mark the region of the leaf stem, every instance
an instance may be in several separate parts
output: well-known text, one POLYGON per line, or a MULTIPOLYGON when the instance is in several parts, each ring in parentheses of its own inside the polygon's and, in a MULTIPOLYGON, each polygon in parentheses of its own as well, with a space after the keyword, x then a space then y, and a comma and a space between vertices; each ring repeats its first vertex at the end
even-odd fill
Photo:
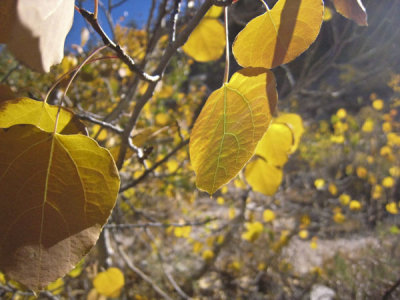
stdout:
POLYGON ((55 125, 53 133, 55 134, 57 130, 57 127, 62 104, 65 98, 70 86, 72 82, 83 67, 84 66, 90 61, 92 57, 102 50, 108 47, 105 45, 101 47, 100 47, 91 53, 79 66, 75 71, 71 77, 65 89, 62 97, 59 104, 55 122, 55 125))
POLYGON ((268 11, 270 11, 270 9, 268 5, 264 0, 260 0, 260 1, 266 9, 268 11))
POLYGON ((228 6, 225 6, 224 11, 224 21, 225 29, 226 49, 226 54, 225 67, 224 78, 223 83, 227 83, 229 79, 230 63, 230 56, 229 39, 228 20, 228 6))
POLYGON ((99 4, 98 0, 94 0, 94 19, 97 20, 98 18, 98 4, 99 4))

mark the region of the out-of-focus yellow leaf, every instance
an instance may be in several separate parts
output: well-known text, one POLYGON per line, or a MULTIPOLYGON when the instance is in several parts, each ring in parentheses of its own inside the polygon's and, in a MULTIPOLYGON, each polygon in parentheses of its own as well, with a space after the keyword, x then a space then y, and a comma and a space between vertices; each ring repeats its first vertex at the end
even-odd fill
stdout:
MULTIPOLYGON (((27 98, 19 98, 6 101, 0 103, 0 128, 7 128, 14 125, 21 124, 30 124, 38 127, 45 131, 50 132, 54 132, 55 123, 58 107, 39 101, 27 98)), ((57 129, 57 133, 68 134, 77 134, 75 133, 87 134, 85 127, 73 113, 63 107, 60 112, 57 129)))
POLYGON ((50 291, 53 295, 57 295, 61 293, 63 291, 64 285, 64 280, 62 278, 58 278, 57 280, 49 284, 46 288, 46 290, 50 291))
POLYGON ((121 290, 125 283, 124 280, 124 276, 120 269, 114 267, 108 269, 105 271, 98 274, 93 280, 93 284, 97 292, 108 297, 114 298, 119 297, 121 290))
POLYGON ((206 62, 216 60, 220 58, 224 52, 226 42, 225 35, 225 31, 224 27, 217 19, 209 18, 203 18, 198 25, 193 31, 187 41, 183 46, 182 49, 184 52, 195 60, 201 62, 206 62))
POLYGON ((366 10, 361 0, 333 0, 334 5, 337 12, 341 14, 345 17, 354 21, 359 25, 363 26, 367 26, 368 25, 367 20, 367 15, 366 10))
POLYGON ((83 135, 64 135, 49 133, 31 125, 16 125, 4 130, 0 130, 0 269, 11 278, 34 290, 42 289, 50 283, 70 271, 88 252, 95 243, 114 206, 119 189, 119 178, 117 169, 109 152, 100 146, 92 139, 83 135))
POLYGON ((331 20, 333 15, 332 9, 328 7, 325 6, 324 11, 323 17, 323 21, 325 21, 326 22, 331 20))
POLYGON ((68 276, 74 278, 78 277, 82 272, 83 270, 84 263, 84 259, 82 259, 75 267, 75 268, 68 273, 68 276))
POLYGON ((259 141, 267 129, 276 106, 277 99, 276 84, 273 73, 267 70, 259 68, 248 68, 235 73, 229 82, 211 94, 203 108, 193 128, 190 141, 190 151, 191 163, 197 175, 196 184, 198 188, 212 194, 221 186, 234 178, 252 156, 259 141))
POLYGON ((262 157, 270 164, 274 166, 281 167, 287 162, 290 151, 293 145, 294 139, 291 129, 285 124, 277 123, 272 123, 258 144, 256 148, 255 154, 262 157))
POLYGON ((250 21, 242 31, 238 35, 233 45, 233 52, 236 59, 241 66, 246 67, 257 67, 272 68, 290 62, 307 49, 315 40, 319 32, 322 23, 323 13, 323 0, 279 0, 272 9, 250 21))
POLYGON ((261 158, 256 158, 247 165, 245 171, 245 177, 250 186, 256 191, 262 193, 266 195, 274 195, 278 189, 281 183, 283 177, 283 173, 281 169, 269 164, 261 158))

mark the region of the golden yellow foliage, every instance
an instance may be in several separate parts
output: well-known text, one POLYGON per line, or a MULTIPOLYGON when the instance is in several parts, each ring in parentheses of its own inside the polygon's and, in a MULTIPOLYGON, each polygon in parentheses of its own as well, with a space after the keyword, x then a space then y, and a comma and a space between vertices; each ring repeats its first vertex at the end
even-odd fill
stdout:
POLYGON ((93 284, 97 292, 105 296, 114 298, 119 297, 121 290, 125 283, 124 275, 120 269, 114 267, 110 268, 103 272, 101 272, 93 279, 93 284))
POLYGON ((198 188, 212 194, 221 186, 236 176, 253 154, 258 142, 264 134, 270 122, 276 106, 277 99, 276 84, 272 72, 264 69, 256 69, 250 68, 241 70, 233 75, 230 81, 210 95, 193 128, 189 144, 191 163, 196 173, 196 184, 198 188))
POLYGON ((250 21, 245 27, 237 36, 234 42, 232 50, 237 61, 242 67, 262 67, 271 69, 282 64, 286 64, 294 59, 308 48, 315 40, 319 32, 323 19, 323 2, 319 0, 279 0, 272 9, 250 21))

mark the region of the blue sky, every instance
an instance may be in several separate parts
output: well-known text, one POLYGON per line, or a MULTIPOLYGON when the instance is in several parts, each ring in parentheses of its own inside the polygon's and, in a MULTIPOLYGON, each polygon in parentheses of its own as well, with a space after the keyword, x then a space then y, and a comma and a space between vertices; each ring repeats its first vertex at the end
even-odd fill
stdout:
MULTIPOLYGON (((114 9, 112 14, 114 21, 125 14, 127 16, 124 23, 134 20, 139 27, 143 26, 143 25, 147 19, 151 5, 152 0, 128 0, 126 3, 114 9)), ((70 45, 74 43, 76 44, 80 44, 80 37, 81 29, 85 26, 85 22, 83 18, 79 13, 75 12, 73 27, 67 37, 66 42, 66 48, 70 49, 70 45)), ((105 31, 109 34, 109 29, 108 24, 103 13, 101 9, 99 9, 99 17, 100 23, 105 31)), ((93 11, 93 5, 94 1, 87 1, 83 7, 90 11, 93 11)), ((114 3, 118 3, 118 0, 115 0, 114 3)), ((102 1, 106 3, 108 1, 102 1)))

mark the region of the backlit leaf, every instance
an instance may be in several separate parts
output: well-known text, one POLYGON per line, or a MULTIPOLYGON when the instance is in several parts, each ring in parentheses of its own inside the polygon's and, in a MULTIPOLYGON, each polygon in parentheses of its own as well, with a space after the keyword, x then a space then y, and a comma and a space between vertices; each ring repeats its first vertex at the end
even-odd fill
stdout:
POLYGON ((333 0, 334 5, 337 12, 341 14, 345 17, 354 21, 359 25, 363 26, 367 26, 368 25, 367 20, 367 15, 366 10, 361 0, 333 0))
POLYGON ((207 18, 218 18, 222 13, 224 9, 223 7, 219 6, 217 6, 213 5, 208 11, 205 15, 204 17, 207 18))
MULTIPOLYGON (((19 0, 13 1, 13 6, 6 7, 13 16, 11 21, 9 21, 9 34, 4 42, 6 42, 8 48, 16 58, 29 67, 36 71, 43 72, 48 72, 51 66, 61 62, 64 54, 64 44, 66 36, 70 29, 73 21, 74 7, 74 0, 60 0, 56 1, 40 0, 19 0)), ((0 41, 3 40, 0 32, 0 41)))
POLYGON ((255 154, 262 157, 270 164, 278 167, 282 166, 287 162, 289 154, 294 142, 294 138, 291 129, 287 125, 280 123, 272 123, 269 127, 267 131, 258 144, 256 149, 255 154))
POLYGON ((252 156, 259 141, 268 127, 271 120, 271 116, 275 109, 277 100, 276 84, 274 76, 269 70, 258 68, 247 68, 235 73, 230 81, 210 95, 195 124, 190 139, 190 152, 191 162, 197 176, 196 183, 198 188, 212 194, 221 186, 234 178, 252 156))
POLYGON ((223 25, 217 19, 211 18, 203 18, 198 25, 193 31, 186 42, 181 49, 188 55, 197 61, 202 62, 206 62, 216 60, 220 58, 224 52, 226 42, 225 39, 225 30, 223 25))
POLYGON ((108 297, 114 298, 119 297, 121 289, 124 285, 124 276, 120 269, 116 268, 110 268, 105 271, 98 274, 94 279, 93 284, 97 292, 108 297))
MULTIPOLYGON (((8 100, 0 103, 0 128, 7 128, 19 124, 30 124, 38 127, 45 131, 50 132, 54 131, 56 117, 58 109, 58 106, 49 105, 43 102, 27 98, 18 98, 16 99, 8 100)), ((64 134, 73 134, 78 133, 87 134, 85 127, 73 113, 63 107, 61 110, 57 128, 57 132, 64 134)))
POLYGON ((117 170, 110 154, 106 149, 102 148, 92 139, 83 135, 62 135, 45 132, 32 125, 18 125, 0 130, 0 270, 15 280, 34 290, 42 289, 55 280, 69 272, 88 252, 98 239, 102 227, 106 222, 115 203, 119 188, 119 178, 117 170))
POLYGON ((285 113, 281 114, 276 118, 274 120, 275 123, 283 123, 288 125, 291 129, 294 136, 295 141, 293 146, 290 151, 290 153, 292 153, 296 151, 300 142, 302 136, 305 130, 303 124, 302 118, 297 114, 291 113, 285 113))
POLYGON ((262 193, 266 195, 274 195, 278 189, 281 183, 283 177, 283 173, 281 169, 274 166, 270 164, 261 158, 257 158, 247 164, 245 171, 245 177, 252 189, 258 192, 262 193))
POLYGON ((251 66, 256 67, 273 68, 291 61, 306 50, 315 40, 319 32, 322 21, 323 13, 323 4, 322 0, 279 0, 272 9, 250 21, 242 31, 238 35, 233 45, 233 52, 236 59, 241 66, 247 67, 251 66))

